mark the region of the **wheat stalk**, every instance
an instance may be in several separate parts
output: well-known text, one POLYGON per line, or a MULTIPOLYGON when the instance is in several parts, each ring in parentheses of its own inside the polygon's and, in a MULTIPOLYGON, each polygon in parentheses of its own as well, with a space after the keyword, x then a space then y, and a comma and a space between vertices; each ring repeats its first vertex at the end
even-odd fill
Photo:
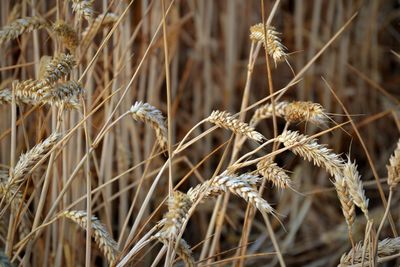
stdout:
POLYGON ((387 166, 388 174, 388 180, 387 182, 390 187, 395 187, 399 182, 400 184, 400 141, 398 141, 397 146, 393 154, 390 158, 389 161, 389 165, 387 166))
POLYGON ((60 40, 62 44, 64 44, 65 47, 71 51, 74 51, 79 44, 79 38, 77 32, 69 25, 65 22, 61 20, 58 20, 53 24, 52 29, 55 34, 60 40))
POLYGON ((48 23, 43 19, 39 17, 35 16, 31 17, 26 17, 18 19, 6 26, 1 30, 0 31, 0 44, 10 40, 16 39, 17 38, 24 33, 39 29, 44 28, 48 26, 48 23))
POLYGON ((264 26, 261 22, 250 27, 250 39, 257 42, 262 42, 266 48, 269 55, 273 58, 275 63, 285 60, 287 56, 284 45, 281 43, 281 39, 277 36, 281 34, 279 33, 273 27, 269 26, 264 27, 264 26), (264 34, 266 27, 266 38, 264 34), (265 38, 267 43, 265 45, 265 38))
POLYGON ((46 154, 47 154, 60 139, 62 135, 59 133, 53 133, 42 142, 36 145, 26 153, 21 155, 18 161, 13 170, 12 176, 10 178, 10 186, 18 187, 24 180, 26 175, 33 166, 46 154))
POLYGON ((222 112, 217 110, 212 112, 210 116, 205 120, 218 126, 219 127, 224 128, 230 130, 236 134, 245 136, 249 138, 258 142, 260 142, 266 138, 263 135, 258 132, 254 130, 254 128, 250 126, 246 123, 242 122, 235 118, 229 113, 225 111, 222 112))
POLYGON ((286 172, 275 163, 271 162, 271 160, 269 159, 264 159, 257 163, 257 172, 269 181, 273 183, 273 185, 277 186, 277 187, 285 189, 289 187, 290 189, 292 186, 292 182, 286 172))
POLYGON ((347 185, 349 192, 350 195, 355 205, 359 207, 362 211, 368 220, 369 219, 368 212, 368 203, 369 201, 365 195, 365 192, 363 188, 363 184, 361 180, 361 178, 358 172, 356 164, 351 162, 349 158, 348 157, 348 162, 344 165, 343 170, 344 179, 347 185))
MULTIPOLYGON (((340 260, 340 264, 345 265, 351 265, 359 263, 363 261, 366 263, 369 262, 370 258, 369 250, 366 250, 364 258, 363 257, 363 247, 362 242, 358 242, 356 246, 347 253, 343 254, 340 260)), ((393 238, 387 238, 383 240, 378 242, 377 256, 380 257, 389 256, 399 252, 400 250, 400 237, 393 238)))
POLYGON ((167 149, 167 129, 165 119, 160 111, 153 106, 147 103, 142 103, 141 101, 136 103, 130 108, 129 112, 132 116, 134 120, 149 123, 155 131, 157 140, 160 146, 163 150, 167 149))
POLYGON ((292 131, 288 130, 290 131, 285 131, 280 135, 277 138, 278 141, 284 144, 284 146, 289 148, 293 153, 302 157, 307 160, 313 162, 317 166, 325 168, 333 177, 336 175, 342 175, 343 160, 338 155, 334 153, 324 145, 318 144, 317 140, 301 134, 296 131, 292 131))
MULTIPOLYGON (((93 238, 94 236, 95 241, 99 248, 107 259, 110 265, 114 263, 118 253, 118 245, 105 228, 98 219, 94 216, 92 216, 91 220, 92 234, 93 238)), ((86 211, 65 211, 59 216, 67 218, 79 225, 82 229, 86 230, 88 221, 88 219, 86 211)))

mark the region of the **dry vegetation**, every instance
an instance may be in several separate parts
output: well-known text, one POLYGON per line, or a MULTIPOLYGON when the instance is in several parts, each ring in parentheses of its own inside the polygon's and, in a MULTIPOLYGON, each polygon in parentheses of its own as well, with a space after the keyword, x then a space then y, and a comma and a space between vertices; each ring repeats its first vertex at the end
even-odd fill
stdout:
POLYGON ((399 50, 399 1, 325 0, 295 1, 283 0, 219 1, 145 0, 127 1, 97 0, 15 0, 0 2, 0 113, 0 266, 350 266, 400 266, 400 187, 399 50))

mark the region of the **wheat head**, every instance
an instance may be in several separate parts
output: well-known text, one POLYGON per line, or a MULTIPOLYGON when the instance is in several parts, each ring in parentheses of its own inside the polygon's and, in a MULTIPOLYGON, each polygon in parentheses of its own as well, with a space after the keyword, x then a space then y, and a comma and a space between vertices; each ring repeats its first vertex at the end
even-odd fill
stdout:
POLYGON ((393 154, 390 158, 389 161, 389 165, 387 166, 388 174, 388 180, 387 182, 390 187, 395 187, 399 182, 400 184, 400 141, 398 141, 397 146, 393 154))

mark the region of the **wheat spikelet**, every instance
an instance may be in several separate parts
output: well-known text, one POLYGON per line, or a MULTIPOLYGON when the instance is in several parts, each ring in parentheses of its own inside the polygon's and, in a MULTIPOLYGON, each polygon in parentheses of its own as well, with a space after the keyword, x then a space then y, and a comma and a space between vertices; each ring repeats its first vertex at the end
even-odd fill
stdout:
POLYGON ((131 108, 129 112, 132 116, 134 120, 149 123, 155 131, 157 140, 160 146, 163 150, 167 149, 167 130, 165 120, 162 114, 159 110, 147 103, 142 103, 141 101, 135 103, 131 108))
POLYGON ((59 20, 53 24, 52 29, 55 34, 65 46, 65 47, 71 51, 74 51, 79 44, 79 39, 78 35, 74 29, 69 25, 65 22, 61 20, 59 20))
POLYGON ((266 39, 264 35, 264 26, 261 22, 250 27, 250 39, 257 42, 263 42, 269 55, 274 59, 275 64, 280 61, 284 61, 287 56, 284 45, 281 43, 281 39, 277 36, 281 33, 279 33, 272 27, 266 26, 266 39), (267 43, 265 45, 265 38, 267 43))
POLYGON ((53 133, 42 142, 36 145, 26 153, 21 155, 13 171, 10 182, 11 185, 17 187, 23 182, 26 175, 33 166, 46 154, 47 154, 60 139, 62 135, 59 133, 53 133))
MULTIPOLYGON (((181 238, 179 241, 176 252, 178 256, 182 258, 183 261, 187 267, 193 267, 195 266, 195 262, 190 247, 185 240, 181 238)), ((162 243, 167 246, 169 245, 169 239, 166 237, 164 232, 159 232, 153 237, 151 238, 155 238, 157 239, 162 243)), ((175 248, 175 241, 172 243, 175 248)))
POLYGON ((94 21, 89 25, 86 28, 82 33, 82 43, 86 44, 87 42, 91 41, 100 29, 107 26, 113 25, 118 19, 118 15, 117 15, 113 13, 105 13, 107 14, 102 14, 98 15, 94 21))
MULTIPOLYGON (((254 113, 250 121, 250 125, 253 126, 257 125, 260 121, 269 118, 273 116, 273 106, 270 102, 257 109, 254 113)), ((275 115, 279 117, 283 117, 285 114, 285 108, 289 103, 285 101, 281 101, 283 102, 276 102, 275 105, 275 115)))
MULTIPOLYGON (((383 257, 393 255, 400 251, 400 236, 395 238, 387 238, 383 240, 378 242, 377 257, 383 257)), ((340 265, 351 265, 363 262, 363 247, 360 241, 356 246, 347 253, 343 254, 340 260, 340 265)), ((364 261, 367 264, 369 262, 370 258, 369 250, 366 250, 364 261)))
POLYGON ((79 101, 79 97, 84 91, 80 84, 73 80, 72 80, 65 83, 59 84, 44 96, 42 102, 46 103, 60 107, 62 104, 66 108, 78 108, 80 105, 79 101))
POLYGON ((344 165, 343 170, 344 179, 347 185, 349 192, 350 195, 355 205, 359 207, 362 211, 368 220, 368 203, 369 201, 365 195, 365 192, 363 188, 363 184, 361 180, 361 178, 358 172, 356 164, 351 162, 349 158, 348 157, 348 162, 344 165))
POLYGON ((225 111, 222 112, 217 110, 211 113, 211 114, 206 120, 218 126, 219 127, 224 128, 230 130, 236 134, 245 136, 256 141, 260 142, 266 138, 263 135, 258 132, 254 130, 254 128, 250 126, 246 123, 242 122, 237 119, 236 119, 229 113, 225 111))
POLYGON ((291 123, 302 122, 310 122, 316 124, 320 124, 324 123, 326 116, 323 107, 317 103, 300 101, 296 101, 288 104, 284 109, 284 116, 285 120, 291 123))
POLYGON ((189 210, 192 205, 192 202, 188 195, 184 193, 178 191, 174 191, 172 197, 169 198, 168 203, 168 211, 164 217, 166 219, 162 230, 167 238, 176 238, 178 235, 185 220, 189 210))
POLYGON ((35 80, 29 79, 21 82, 17 82, 15 86, 15 95, 17 99, 18 97, 18 101, 25 102, 23 101, 27 99, 29 100, 33 103, 40 102, 46 94, 48 92, 53 88, 43 80, 35 80))
POLYGON ((344 216, 349 229, 351 231, 353 225, 355 220, 355 206, 351 198, 344 178, 340 176, 336 176, 335 179, 334 184, 338 197, 339 200, 341 204, 342 212, 344 216))
POLYGON ((269 159, 265 159, 260 161, 257 165, 257 169, 258 173, 271 182, 277 187, 285 189, 289 187, 290 189, 292 186, 292 182, 286 172, 275 163, 271 162, 269 159))
POLYGON ((93 4, 94 0, 72 0, 72 7, 73 11, 77 14, 79 18, 83 17, 84 18, 88 21, 91 22, 93 19, 94 15, 93 4))
POLYGON ((326 148, 324 145, 318 144, 316 140, 312 139, 295 131, 285 131, 277 137, 278 141, 284 144, 284 146, 289 148, 293 153, 302 157, 307 160, 312 162, 316 165, 325 168, 332 176, 339 175, 339 177, 342 173, 343 160, 337 154, 333 153, 331 149, 326 148))
POLYGON ((1 30, 0 31, 0 44, 10 40, 16 39, 17 38, 24 33, 33 31, 34 30, 44 28, 48 26, 48 23, 43 19, 36 16, 32 16, 34 17, 27 17, 18 19, 6 26, 1 30))
POLYGON ((393 154, 390 158, 389 161, 389 165, 387 166, 388 174, 388 185, 391 187, 395 187, 399 182, 400 184, 400 140, 397 144, 397 146, 393 154))
MULTIPOLYGON (((114 262, 118 253, 118 245, 110 235, 105 228, 98 219, 94 216, 92 216, 91 221, 92 235, 94 238, 96 243, 100 249, 107 259, 111 266, 114 262)), ((79 225, 82 229, 86 230, 88 221, 88 219, 86 211, 64 211, 61 216, 69 219, 79 225)))
POLYGON ((72 55, 63 53, 56 56, 51 60, 47 63, 46 69, 43 75, 43 80, 47 83, 52 85, 58 80, 68 75, 75 66, 76 64, 75 58, 72 55))

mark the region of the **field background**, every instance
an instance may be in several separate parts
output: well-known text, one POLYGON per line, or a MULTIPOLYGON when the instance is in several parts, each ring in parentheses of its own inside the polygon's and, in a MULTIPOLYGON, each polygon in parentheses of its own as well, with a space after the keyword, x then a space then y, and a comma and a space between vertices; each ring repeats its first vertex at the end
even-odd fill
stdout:
MULTIPOLYGON (((169 171, 164 172, 139 221, 135 221, 155 177, 168 157, 168 153, 159 153, 153 129, 127 116, 116 123, 97 144, 88 161, 74 173, 75 169, 108 119, 114 120, 124 113, 137 101, 144 101, 160 109, 170 120, 172 145, 178 143, 193 126, 217 109, 236 113, 241 110, 251 44, 249 27, 262 21, 261 2, 255 0, 153 1, 147 0, 125 1, 95 0, 93 6, 94 16, 108 12, 117 14, 117 23, 100 29, 90 43, 80 43, 74 54, 79 66, 69 76, 82 82, 84 107, 62 111, 54 106, 20 105, 13 119, 11 104, 0 104, 0 168, 6 173, 11 164, 12 126, 17 118, 15 153, 17 157, 57 130, 66 133, 79 124, 86 114, 91 114, 49 159, 38 167, 21 190, 32 222, 42 223, 72 173, 75 177, 55 209, 87 210, 87 204, 119 244, 124 255, 140 237, 160 220, 167 209, 164 202, 169 190, 169 171), (41 198, 44 179, 49 175, 49 187, 44 202, 41 198), (163 2, 168 9, 165 24, 167 39, 163 39, 163 2), (168 46, 169 71, 166 76, 164 43, 168 46), (88 199, 86 195, 89 185, 92 190, 106 183, 88 199), (166 100, 170 91, 171 103, 166 100), (44 205, 38 214, 39 203, 44 205)), ((286 86, 296 74, 302 72, 297 82, 286 91, 281 100, 293 101, 300 100, 321 103, 330 119, 325 125, 318 126, 308 123, 293 124, 289 128, 312 135, 349 120, 327 83, 343 103, 355 124, 370 156, 370 161, 353 126, 348 123, 318 137, 320 143, 326 144, 344 158, 347 153, 357 163, 369 202, 370 216, 378 225, 385 211, 380 192, 387 198, 388 192, 386 166, 399 138, 400 68, 399 43, 400 1, 314 0, 297 1, 281 0, 271 23, 279 33, 288 54, 287 61, 276 64, 270 59, 273 89, 277 91, 286 86), (307 63, 321 50, 321 54, 308 68, 307 63), (336 33, 340 33, 329 46, 324 47, 336 33)), ((326 171, 300 159, 289 152, 277 155, 276 162, 289 172, 296 191, 278 189, 268 182, 265 186, 263 196, 276 210, 281 223, 271 217, 272 227, 287 266, 336 266, 342 254, 351 249, 345 223, 331 179, 326 171)), ((273 247, 261 215, 256 213, 246 245, 245 258, 238 256, 247 202, 231 195, 216 239, 207 232, 217 201, 211 200, 199 206, 188 223, 183 237, 193 249, 194 258, 207 266, 227 265, 258 266, 278 266, 273 247), (203 251, 205 242, 214 242, 214 249, 203 251)), ((91 266, 107 265, 101 252, 93 243, 88 258, 84 231, 69 221, 61 219, 48 226, 16 256, 14 266, 85 266, 89 260, 91 266)), ((10 88, 13 81, 38 78, 40 57, 67 51, 63 42, 50 31, 41 29, 0 45, 0 89, 10 88)), ((228 147, 228 159, 221 162, 225 146, 219 147, 231 137, 229 131, 218 129, 199 140, 176 157, 172 165, 172 182, 183 192, 203 181, 211 178, 217 169, 227 167, 232 150, 228 147)), ((36 15, 53 22, 62 18, 80 34, 88 25, 88 21, 78 18, 72 9, 70 1, 23 0, 19 1, 0 1, 0 28, 19 18, 36 15)), ((248 99, 249 105, 270 95, 264 51, 261 46, 251 76, 251 85, 248 99)), ((162 246, 154 242, 142 250, 131 261, 132 266, 151 266, 162 246)), ((8 212, 2 212, 3 220, 0 244, 8 256, 6 241, 15 218, 8 212)), ((356 242, 363 241, 366 221, 358 210, 353 236, 356 242)), ((399 193, 393 195, 391 214, 398 232, 400 228, 399 193)), ((273 120, 264 120, 256 128, 268 139, 273 138, 273 120)), ((205 123, 193 132, 192 138, 206 131, 212 125, 205 123)), ((265 17, 268 17, 275 2, 264 0, 265 17)), ((394 237, 388 222, 381 233, 381 237, 394 237)), ((256 148, 257 144, 249 142, 244 145, 242 154, 256 148)), ((277 119, 277 129, 280 133, 285 126, 285 120, 277 119)), ((243 118, 249 122, 254 108, 243 118)), ((14 246, 20 240, 15 232, 14 246)), ((258 152, 268 154, 269 148, 258 152)))

